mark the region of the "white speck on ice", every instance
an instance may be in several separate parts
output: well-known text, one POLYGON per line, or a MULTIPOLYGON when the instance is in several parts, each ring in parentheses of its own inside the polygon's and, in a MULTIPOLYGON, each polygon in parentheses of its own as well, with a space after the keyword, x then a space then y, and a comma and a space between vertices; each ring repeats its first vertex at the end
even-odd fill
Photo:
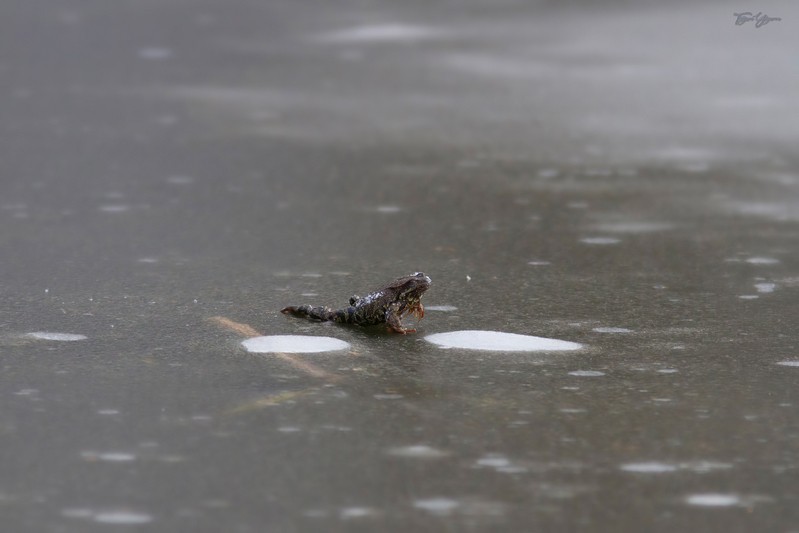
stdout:
POLYGON ((95 522, 109 524, 131 525, 148 523, 152 521, 152 516, 147 514, 125 511, 112 511, 108 512, 104 512, 96 513, 93 518, 95 522))
POLYGON ((401 394, 374 394, 373 398, 380 400, 396 400, 404 398, 405 397, 401 394))
POLYGON ((120 411, 115 409, 101 409, 97 411, 97 414, 109 416, 107 415, 116 415, 120 413, 120 411))
POLYGON ((795 367, 799 367, 799 360, 787 360, 785 361, 778 362, 775 364, 782 366, 795 367))
POLYGON ((349 343, 335 338, 319 336, 276 335, 274 336, 264 336, 251 338, 244 341, 241 344, 246 350, 252 353, 314 353, 343 350, 350 347, 349 343))
POLYGON ((690 505, 712 507, 728 507, 742 504, 740 496, 733 494, 705 493, 703 494, 696 494, 690 495, 685 498, 686 503, 690 505))
POLYGON ((598 377, 603 376, 606 374, 600 371, 584 370, 579 370, 573 371, 567 373, 572 376, 583 377, 598 377))
POLYGON ((746 258, 746 262, 750 264, 763 265, 771 265, 779 263, 778 259, 767 257, 751 257, 747 259, 746 258))
POLYGON ((465 330, 426 335, 425 340, 437 345, 442 348, 460 348, 474 350, 516 352, 529 351, 563 351, 576 350, 582 348, 580 344, 561 340, 493 331, 465 330))
POLYGON ((658 232, 673 229, 674 225, 666 222, 644 221, 631 222, 625 222, 603 223, 598 225, 597 229, 601 231, 613 233, 638 234, 658 232))
POLYGON ((127 212, 131 209, 131 206, 123 204, 111 204, 107 205, 99 206, 99 210, 106 213, 110 213, 115 214, 127 212))
POLYGON ((462 504, 456 500, 448 498, 432 498, 430 499, 423 499, 414 501, 413 506, 419 509, 422 509, 438 515, 448 515, 462 504))
POLYGON ((85 451, 81 453, 81 457, 87 460, 92 461, 119 462, 129 462, 133 461, 137 458, 134 454, 122 452, 99 452, 85 451))
POLYGON ((436 311, 449 312, 457 310, 458 308, 454 306, 448 305, 443 305, 437 306, 433 305, 435 306, 425 306, 425 310, 428 311, 436 311))
POLYGON ((678 470, 677 466, 671 464, 659 462, 643 462, 639 463, 629 463, 621 465, 620 469, 627 472, 642 473, 664 473, 673 472, 678 470))
POLYGON ((348 507, 341 509, 339 515, 341 519, 348 519, 361 518, 375 515, 376 513, 373 509, 366 507, 348 507))
POLYGON ((752 300, 759 299, 759 296, 757 295, 741 295, 737 298, 744 300, 752 300))
POLYGON ((157 263, 159 260, 157 258, 149 257, 144 257, 137 260, 139 263, 143 263, 152 264, 157 263))
POLYGON ((544 261, 535 260, 531 261, 530 261, 526 264, 533 266, 548 266, 552 263, 548 261, 544 261))
POLYGON ((756 289, 759 293, 771 293, 775 291, 776 285, 775 283, 758 283, 754 285, 756 289))
POLYGON ((511 466, 511 461, 506 457, 499 455, 490 454, 481 458, 476 461, 476 465, 482 467, 499 468, 503 468, 511 466))
POLYGON ((439 30, 427 27, 396 23, 394 24, 368 25, 354 27, 326 34, 322 40, 330 42, 407 42, 440 37, 443 33, 439 30))
POLYGON ((597 245, 611 245, 620 243, 621 241, 620 239, 612 237, 588 237, 579 240, 584 244, 597 245))
POLYGON ((389 449, 387 453, 390 455, 401 457, 423 459, 437 459, 449 456, 449 453, 426 445, 412 445, 410 446, 397 447, 389 449))
POLYGON ((666 374, 671 374, 676 373, 679 371, 676 369, 672 369, 668 368, 670 369, 661 369, 657 370, 657 373, 666 374))
POLYGON ((375 208, 374 207, 374 211, 381 214, 395 214, 401 212, 402 208, 398 206, 390 205, 382 205, 375 208))
POLYGON ((26 336, 41 340, 66 341, 78 341, 87 339, 86 335, 68 333, 46 332, 32 332, 26 334, 26 336))

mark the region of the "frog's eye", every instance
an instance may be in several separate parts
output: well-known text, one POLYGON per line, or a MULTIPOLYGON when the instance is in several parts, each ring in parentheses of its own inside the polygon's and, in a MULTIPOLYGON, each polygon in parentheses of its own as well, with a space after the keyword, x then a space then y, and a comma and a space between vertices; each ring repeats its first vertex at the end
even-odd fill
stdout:
POLYGON ((424 273, 420 272, 414 272, 416 273, 412 274, 412 277, 426 277, 424 273))

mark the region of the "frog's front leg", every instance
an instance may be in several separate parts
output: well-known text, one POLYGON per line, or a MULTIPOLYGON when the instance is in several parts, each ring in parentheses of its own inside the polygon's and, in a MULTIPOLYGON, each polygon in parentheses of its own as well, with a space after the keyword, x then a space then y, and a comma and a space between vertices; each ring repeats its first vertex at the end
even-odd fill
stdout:
POLYGON ((386 324, 390 330, 403 334, 416 332, 416 329, 412 328, 405 328, 402 326, 400 313, 401 305, 396 302, 390 305, 386 311, 386 324))

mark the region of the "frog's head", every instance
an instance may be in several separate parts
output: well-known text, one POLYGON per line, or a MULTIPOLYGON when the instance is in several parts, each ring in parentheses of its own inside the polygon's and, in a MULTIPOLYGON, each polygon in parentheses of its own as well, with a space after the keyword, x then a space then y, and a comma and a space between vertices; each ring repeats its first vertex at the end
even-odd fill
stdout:
POLYGON ((398 290, 397 299, 402 301, 411 302, 418 302, 422 295, 430 286, 432 282, 431 278, 421 272, 416 273, 400 278, 392 285, 398 290))

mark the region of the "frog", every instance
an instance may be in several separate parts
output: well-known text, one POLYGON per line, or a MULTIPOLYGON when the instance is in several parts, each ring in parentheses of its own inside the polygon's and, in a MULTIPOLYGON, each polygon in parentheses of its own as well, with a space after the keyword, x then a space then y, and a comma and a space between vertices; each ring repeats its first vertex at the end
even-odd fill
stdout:
POLYGON ((430 277, 421 272, 416 272, 407 276, 400 277, 363 297, 353 295, 349 300, 349 306, 338 309, 321 306, 302 305, 298 306, 289 306, 281 309, 281 313, 302 318, 363 326, 371 326, 385 324, 390 332, 404 334, 417 332, 415 328, 405 328, 401 321, 404 316, 413 315, 420 321, 424 316, 424 308, 421 302, 421 297, 429 288, 432 282, 430 277))

